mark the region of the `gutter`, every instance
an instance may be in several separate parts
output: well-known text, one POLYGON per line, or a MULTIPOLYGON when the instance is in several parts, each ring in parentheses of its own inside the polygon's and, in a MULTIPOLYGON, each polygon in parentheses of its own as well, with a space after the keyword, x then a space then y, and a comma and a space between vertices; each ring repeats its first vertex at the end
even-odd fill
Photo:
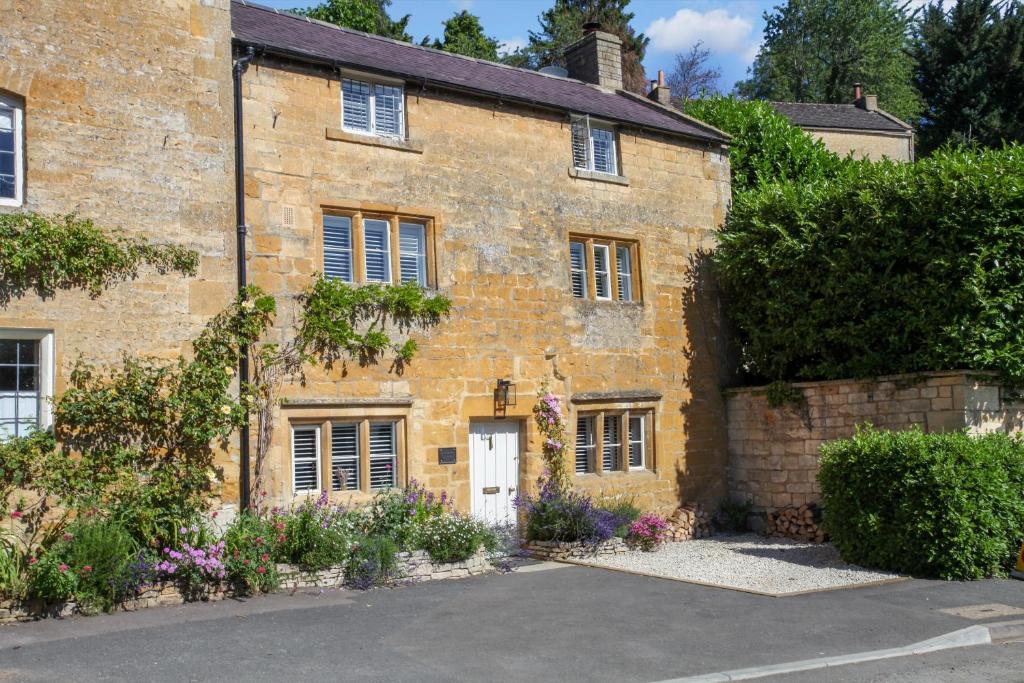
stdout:
MULTIPOLYGON (((246 48, 243 54, 234 60, 232 69, 234 104, 236 248, 237 254, 237 286, 239 293, 243 292, 247 284, 246 261, 246 238, 247 228, 245 219, 244 188, 244 144, 243 121, 242 77, 257 54, 252 46, 246 48)), ((240 460, 239 493, 239 504, 242 511, 248 510, 251 504, 250 477, 250 425, 248 411, 245 412, 239 434, 240 460)), ((239 387, 240 393, 249 383, 249 346, 243 344, 240 348, 239 367, 239 387)))

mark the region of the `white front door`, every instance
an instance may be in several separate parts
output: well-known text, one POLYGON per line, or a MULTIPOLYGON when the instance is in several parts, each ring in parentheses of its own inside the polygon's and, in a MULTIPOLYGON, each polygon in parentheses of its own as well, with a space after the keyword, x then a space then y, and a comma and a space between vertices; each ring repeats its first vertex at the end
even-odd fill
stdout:
POLYGON ((472 422, 470 429, 470 457, 472 504, 473 515, 491 524, 515 523, 517 518, 513 502, 519 488, 519 424, 515 421, 495 421, 491 422, 472 422))

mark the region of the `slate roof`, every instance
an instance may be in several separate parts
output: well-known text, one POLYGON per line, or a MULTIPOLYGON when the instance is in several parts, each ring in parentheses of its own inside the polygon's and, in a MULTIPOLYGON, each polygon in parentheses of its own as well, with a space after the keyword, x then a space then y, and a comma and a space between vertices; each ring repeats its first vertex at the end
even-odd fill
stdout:
POLYGON ((268 52, 301 60, 324 63, 401 77, 409 80, 582 114, 706 141, 725 142, 729 137, 718 130, 631 93, 609 91, 584 82, 461 56, 330 25, 242 0, 233 0, 231 5, 232 29, 236 43, 251 45, 268 52))
POLYGON ((911 130, 909 126, 884 113, 862 109, 853 104, 831 104, 772 102, 774 108, 798 127, 817 128, 835 128, 893 132, 905 132, 911 130))

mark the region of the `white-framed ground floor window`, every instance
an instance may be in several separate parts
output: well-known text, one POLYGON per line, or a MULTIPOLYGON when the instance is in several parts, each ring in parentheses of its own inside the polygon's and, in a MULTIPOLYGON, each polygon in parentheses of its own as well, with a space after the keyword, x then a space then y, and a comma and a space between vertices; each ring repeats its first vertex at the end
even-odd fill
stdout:
POLYGON ((653 412, 649 409, 634 410, 580 411, 576 418, 574 461, 576 475, 649 470, 654 469, 653 458, 653 412))
POLYGON ((35 430, 48 428, 52 422, 52 405, 54 363, 53 332, 48 330, 7 328, 0 328, 0 441, 15 436, 26 436, 35 430))
POLYGON ((295 495, 318 493, 325 490, 331 492, 373 492, 399 486, 403 482, 401 469, 404 458, 404 417, 357 417, 347 416, 293 419, 290 424, 290 460, 291 492, 295 495))

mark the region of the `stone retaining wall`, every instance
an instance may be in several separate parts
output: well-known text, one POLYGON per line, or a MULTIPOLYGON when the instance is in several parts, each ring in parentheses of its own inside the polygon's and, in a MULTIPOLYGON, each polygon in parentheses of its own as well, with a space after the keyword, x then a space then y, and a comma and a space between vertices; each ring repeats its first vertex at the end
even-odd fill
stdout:
POLYGON ((1024 423, 1024 406, 1017 393, 999 385, 991 374, 954 371, 883 377, 869 381, 845 380, 791 384, 802 400, 779 407, 770 407, 765 386, 727 390, 729 473, 730 497, 737 502, 750 501, 759 513, 818 502, 820 491, 817 480, 820 445, 826 441, 850 436, 858 425, 869 423, 882 429, 903 430, 916 425, 927 431, 945 431, 965 428, 974 433, 995 431, 1020 432, 1024 423))
MULTIPOLYGON (((482 574, 492 569, 487 552, 482 549, 465 561, 452 563, 434 563, 425 551, 403 552, 396 555, 398 569, 396 578, 397 582, 417 582, 459 578, 482 574)), ((241 595, 245 592, 232 585, 210 586, 199 592, 183 593, 180 586, 173 582, 161 582, 142 589, 136 598, 126 601, 117 606, 115 611, 133 611, 145 608, 176 605, 198 601, 219 601, 232 596, 241 595)), ((62 618, 82 613, 75 602, 48 604, 36 600, 26 601, 0 600, 0 625, 46 618, 62 618)), ((339 565, 316 571, 304 570, 295 565, 277 564, 280 591, 307 588, 340 588, 345 584, 344 567, 339 565)))
POLYGON ((580 542, 530 541, 523 545, 523 549, 531 556, 538 559, 551 560, 584 559, 607 555, 621 554, 627 552, 627 547, 623 539, 615 537, 609 540, 596 544, 588 544, 580 542))

